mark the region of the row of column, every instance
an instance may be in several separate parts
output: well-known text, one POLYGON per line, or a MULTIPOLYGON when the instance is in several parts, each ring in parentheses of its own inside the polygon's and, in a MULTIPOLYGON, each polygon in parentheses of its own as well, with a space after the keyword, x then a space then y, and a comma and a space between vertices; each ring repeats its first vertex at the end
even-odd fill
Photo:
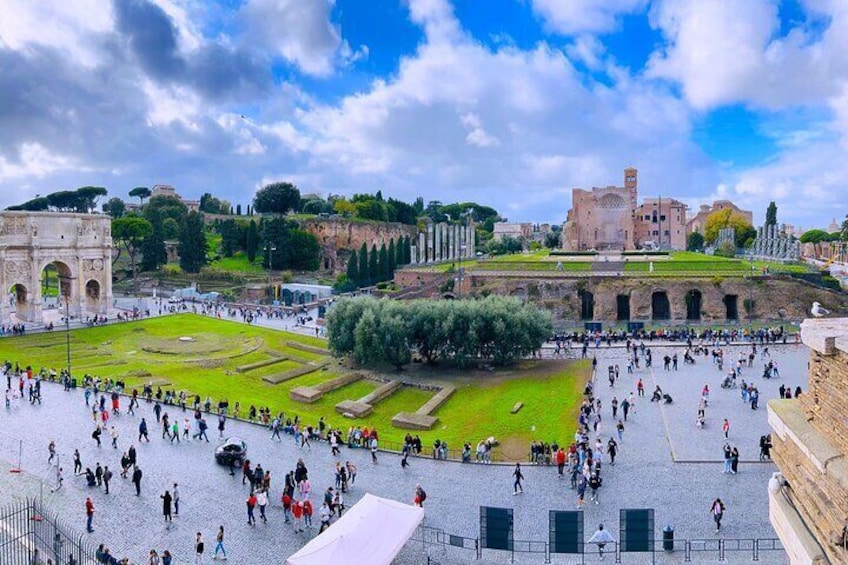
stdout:
POLYGON ((411 246, 411 264, 427 264, 455 260, 461 258, 465 259, 475 257, 474 226, 472 222, 469 226, 444 223, 433 224, 428 222, 426 232, 419 232, 417 245, 411 246))

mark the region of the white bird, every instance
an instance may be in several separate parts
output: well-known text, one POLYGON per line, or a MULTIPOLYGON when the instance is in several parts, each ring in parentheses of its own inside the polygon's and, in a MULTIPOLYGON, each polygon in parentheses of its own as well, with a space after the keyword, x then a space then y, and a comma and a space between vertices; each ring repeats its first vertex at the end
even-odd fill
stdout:
POLYGON ((831 313, 830 311, 822 307, 819 302, 814 302, 811 309, 811 313, 814 317, 819 318, 831 313))

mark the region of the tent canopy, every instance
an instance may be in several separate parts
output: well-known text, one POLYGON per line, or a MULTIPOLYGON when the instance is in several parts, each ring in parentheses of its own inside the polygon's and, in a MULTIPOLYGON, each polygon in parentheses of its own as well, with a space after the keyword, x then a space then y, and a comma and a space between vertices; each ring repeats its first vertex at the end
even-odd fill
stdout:
POLYGON ((329 528, 314 538, 302 548, 286 560, 286 565, 337 565, 341 563, 352 564, 389 565, 399 553, 423 519, 424 513, 423 509, 366 493, 364 497, 329 528))

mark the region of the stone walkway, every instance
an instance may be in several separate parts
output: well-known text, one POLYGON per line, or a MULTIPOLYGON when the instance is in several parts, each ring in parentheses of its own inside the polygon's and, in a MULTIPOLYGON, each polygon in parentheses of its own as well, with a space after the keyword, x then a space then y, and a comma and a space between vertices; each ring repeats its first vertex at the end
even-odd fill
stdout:
MULTIPOLYGON (((309 468, 315 502, 333 482, 333 458, 327 445, 318 443, 310 450, 297 449, 289 436, 282 442, 271 442, 268 430, 241 422, 228 422, 227 434, 242 436, 249 444, 249 459, 272 471, 272 504, 267 525, 247 526, 245 508, 246 488, 212 460, 218 431, 210 430, 211 442, 169 443, 161 439, 150 405, 143 403, 136 416, 123 415, 109 420, 120 429, 119 450, 111 449, 106 433, 100 449, 89 436, 93 428, 81 391, 63 392, 58 385, 44 385, 44 404, 0 411, 0 458, 7 468, 17 455, 17 438, 24 438, 23 476, 0 472, 0 487, 6 498, 39 495, 39 484, 33 476, 52 482, 53 469, 47 465, 47 442, 56 440, 65 472, 65 487, 55 494, 44 488, 43 497, 61 515, 84 529, 84 499, 90 494, 97 509, 94 540, 108 544, 115 554, 129 556, 134 564, 142 562, 150 548, 170 549, 180 563, 190 562, 194 532, 202 531, 211 550, 218 525, 225 525, 230 563, 278 563, 302 546, 313 533, 295 535, 283 521, 279 499, 285 474, 301 456, 309 468), (141 415, 149 421, 152 442, 136 445, 144 475, 141 497, 136 497, 129 481, 114 475, 111 494, 85 487, 83 478, 71 476, 73 449, 80 449, 84 466, 94 467, 98 461, 117 471, 122 451, 134 442, 141 415), (181 513, 169 529, 164 526, 159 495, 175 481, 181 484, 181 513)), ((598 356, 599 374, 605 375, 607 363, 619 363, 623 371, 614 390, 601 377, 597 389, 603 405, 602 437, 613 431, 609 403, 612 396, 635 391, 636 378, 643 377, 647 394, 628 421, 616 466, 605 465, 599 505, 586 505, 586 539, 602 521, 618 539, 618 513, 621 508, 656 508, 656 537, 666 523, 674 524, 678 539, 776 538, 768 521, 766 483, 775 466, 770 463, 746 463, 758 457, 757 439, 768 432, 765 405, 781 383, 806 386, 806 349, 802 346, 772 346, 772 355, 780 366, 782 378, 768 383, 760 378, 762 362, 758 357, 753 374, 761 392, 760 411, 742 403, 738 391, 718 388, 723 375, 705 357, 675 373, 662 371, 663 348, 654 348, 655 368, 627 375, 623 348, 589 350, 598 356), (722 475, 720 422, 725 416, 731 420, 731 442, 740 446, 743 462, 738 475, 722 475), (694 427, 698 393, 705 382, 712 390, 705 430, 694 427), (708 510, 715 497, 725 500, 727 511, 721 536, 716 535, 708 510), (647 401, 655 381, 676 399, 673 405, 660 407, 647 401)), ((547 510, 574 510, 576 497, 566 481, 557 481, 555 467, 525 466, 526 486, 524 495, 512 496, 511 466, 462 464, 413 458, 409 469, 402 470, 397 455, 381 453, 376 466, 365 451, 343 449, 340 460, 354 460, 360 472, 346 503, 350 507, 365 491, 409 503, 416 482, 428 490, 425 525, 472 538, 479 534, 479 505, 515 508, 515 540, 547 540, 547 510)), ((434 559, 443 563, 466 563, 466 554, 432 550, 434 559)), ((411 543, 405 550, 400 563, 427 562, 421 550, 411 543)), ((517 563, 542 563, 542 555, 518 555, 517 563)), ((486 551, 482 562, 503 562, 506 556, 486 551)), ((787 562, 781 554, 773 553, 760 561, 776 564, 787 562)), ((644 555, 625 556, 624 563, 644 563, 644 555)), ((682 562, 682 554, 677 553, 666 562, 682 562)), ((709 558, 692 562, 715 562, 718 556, 710 554, 709 558)), ((328 414, 331 423, 337 422, 337 415, 328 414)), ((544 441, 569 439, 540 437, 544 441)))

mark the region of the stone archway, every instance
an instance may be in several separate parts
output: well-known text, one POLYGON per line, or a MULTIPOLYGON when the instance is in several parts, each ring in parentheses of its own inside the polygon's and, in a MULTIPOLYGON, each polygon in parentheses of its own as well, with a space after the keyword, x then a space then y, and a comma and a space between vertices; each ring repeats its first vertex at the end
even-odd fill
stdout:
POLYGON ((697 289, 692 289, 685 295, 685 299, 687 314, 686 319, 692 321, 697 321, 701 319, 702 309, 702 301, 703 299, 701 291, 697 289))
POLYGON ((26 322, 39 324, 43 322, 44 297, 42 291, 42 274, 49 265, 55 265, 58 276, 58 294, 71 317, 78 318, 94 314, 106 314, 111 304, 112 294, 111 258, 112 254, 111 221, 107 215, 97 215, 43 212, 7 212, 0 213, 0 264, 4 265, 0 273, 0 285, 8 289, 17 288, 13 305, 9 300, 0 303, 0 323, 26 322))
POLYGON ((723 299, 725 307, 725 318, 728 320, 739 320, 738 295, 726 295, 723 299))
POLYGON ((581 302, 581 320, 586 321, 594 320, 594 294, 586 290, 581 290, 578 292, 581 302))
POLYGON ((660 321, 665 320, 671 320, 670 304, 666 291, 654 291, 651 298, 652 304, 652 320, 656 320, 660 321))
POLYGON ((625 294, 621 294, 616 296, 616 321, 630 321, 630 296, 625 294))

